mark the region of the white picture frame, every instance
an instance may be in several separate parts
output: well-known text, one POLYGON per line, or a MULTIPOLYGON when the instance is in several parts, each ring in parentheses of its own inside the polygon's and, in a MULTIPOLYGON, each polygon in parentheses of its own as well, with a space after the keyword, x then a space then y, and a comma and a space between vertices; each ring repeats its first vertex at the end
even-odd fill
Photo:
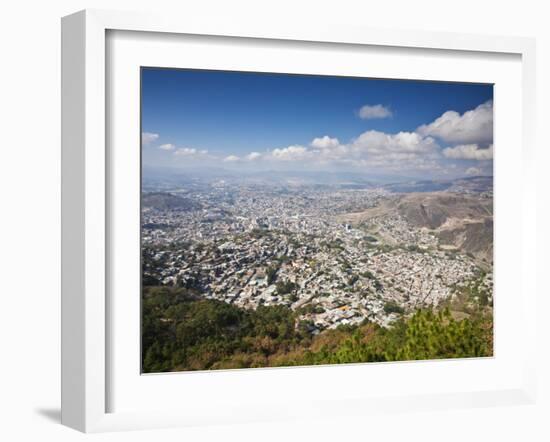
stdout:
MULTIPOLYGON (((342 45, 367 45, 382 48, 424 49, 485 53, 512 54, 521 57, 522 92, 521 131, 521 156, 523 184, 521 192, 521 286, 523 303, 536 303, 536 288, 534 275, 536 250, 535 229, 535 151, 534 140, 535 76, 535 44, 533 39, 408 31, 395 31, 316 25, 295 27, 278 23, 212 23, 189 17, 172 17, 94 10, 87 10, 63 18, 62 25, 62 352, 62 424, 86 432, 210 424, 224 422, 250 422, 275 419, 320 417, 329 415, 366 414, 376 409, 388 411, 479 406, 533 402, 536 394, 534 340, 527 341, 520 357, 524 368, 521 385, 509 388, 471 391, 459 393, 432 392, 424 395, 413 395, 343 398, 319 402, 309 410, 300 407, 256 409, 255 404, 248 404, 249 414, 239 417, 231 413, 198 411, 192 415, 176 408, 153 411, 109 411, 108 398, 112 386, 109 381, 110 349, 108 334, 110 319, 108 296, 108 247, 111 231, 107 228, 110 206, 106 121, 108 117, 106 69, 108 55, 106 37, 109 31, 132 31, 179 35, 217 36, 292 42, 335 43, 342 45)), ((521 318, 526 336, 535 336, 535 323, 521 318)), ((255 371, 257 386, 269 381, 270 371, 255 371)), ((247 403, 242 403, 240 408, 247 411, 247 403)))

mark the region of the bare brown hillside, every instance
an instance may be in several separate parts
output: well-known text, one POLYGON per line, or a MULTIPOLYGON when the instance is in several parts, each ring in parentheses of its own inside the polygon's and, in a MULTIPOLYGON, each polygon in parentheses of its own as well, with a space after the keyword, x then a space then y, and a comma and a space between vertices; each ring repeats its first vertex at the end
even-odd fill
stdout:
POLYGON ((359 225, 370 219, 385 216, 398 216, 403 218, 411 225, 418 228, 427 228, 439 237, 440 244, 461 250, 465 253, 470 253, 481 259, 492 262, 493 246, 493 203, 491 198, 483 198, 473 195, 458 194, 447 192, 433 192, 431 193, 414 193, 394 196, 386 200, 378 206, 361 212, 340 215, 339 219, 343 222, 349 222, 355 225, 359 225))
POLYGON ((490 199, 458 194, 445 193, 414 194, 406 195, 399 200, 397 204, 397 212, 413 225, 419 227, 427 227, 431 229, 436 229, 441 227, 451 219, 458 220, 481 220, 487 217, 492 217, 493 213, 492 200, 490 199))

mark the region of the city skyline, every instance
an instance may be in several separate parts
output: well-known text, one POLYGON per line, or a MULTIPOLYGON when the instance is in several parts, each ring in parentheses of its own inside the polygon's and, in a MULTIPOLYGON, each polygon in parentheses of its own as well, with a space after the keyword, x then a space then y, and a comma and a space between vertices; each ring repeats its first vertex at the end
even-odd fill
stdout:
POLYGON ((351 172, 361 174, 384 174, 427 179, 485 175, 491 177, 493 168, 493 85, 418 81, 194 70, 142 68, 142 159, 144 168, 207 169, 240 172, 267 171, 306 171, 351 172))

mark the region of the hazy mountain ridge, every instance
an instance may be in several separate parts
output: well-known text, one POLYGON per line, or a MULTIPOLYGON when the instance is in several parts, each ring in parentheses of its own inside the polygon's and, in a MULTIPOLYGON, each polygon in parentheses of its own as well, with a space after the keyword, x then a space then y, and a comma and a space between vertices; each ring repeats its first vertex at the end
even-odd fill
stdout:
POLYGON ((477 176, 475 177, 468 177, 446 180, 436 180, 404 181, 389 184, 382 186, 387 190, 396 193, 429 192, 445 191, 454 192, 466 192, 479 193, 493 190, 493 176, 477 176))
POLYGON ((493 246, 493 198, 485 198, 478 196, 446 192, 421 193, 402 194, 386 200, 378 206, 361 212, 340 215, 339 219, 344 222, 349 222, 355 225, 360 225, 371 219, 379 217, 401 217, 414 227, 429 229, 438 237, 441 245, 454 249, 461 250, 465 253, 470 253, 480 259, 492 262, 493 246))
POLYGON ((328 186, 346 189, 366 189, 379 187, 394 193, 429 192, 439 191, 464 192, 471 192, 478 193, 493 190, 493 176, 480 176, 445 179, 420 180, 412 177, 387 174, 379 174, 344 171, 334 171, 330 172, 309 170, 291 171, 274 170, 254 171, 236 171, 219 168, 178 169, 164 168, 143 168, 143 182, 146 188, 164 188, 184 185, 209 184, 222 181, 233 185, 244 184, 269 184, 293 187, 306 186, 328 186))
POLYGON ((492 199, 459 194, 454 194, 447 192, 419 195, 413 194, 405 196, 397 206, 397 211, 410 223, 418 227, 426 227, 434 231, 442 244, 455 247, 460 250, 472 254, 481 259, 492 262, 493 258, 493 203, 492 199))
POLYGON ((440 229, 437 235, 441 244, 450 245, 472 254, 477 257, 489 262, 493 262, 493 221, 492 217, 488 217, 481 220, 472 222, 464 222, 451 229, 440 229))
POLYGON ((174 210, 187 211, 196 210, 201 208, 200 204, 188 198, 178 196, 165 192, 152 192, 150 193, 143 193, 141 198, 142 204, 142 208, 146 209, 169 210, 174 210))
POLYGON ((441 227, 451 219, 464 220, 478 220, 493 216, 493 210, 492 199, 485 199, 467 195, 456 194, 445 192, 436 192, 438 193, 415 194, 409 194, 399 199, 397 206, 397 210, 400 215, 406 218, 408 222, 418 227, 427 227, 431 229, 436 229, 441 227))

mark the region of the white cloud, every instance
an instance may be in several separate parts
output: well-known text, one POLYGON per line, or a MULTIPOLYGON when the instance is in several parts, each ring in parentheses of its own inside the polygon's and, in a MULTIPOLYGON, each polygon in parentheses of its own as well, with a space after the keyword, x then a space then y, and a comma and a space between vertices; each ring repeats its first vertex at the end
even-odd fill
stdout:
MULTIPOLYGON (((314 138, 309 145, 297 144, 261 152, 251 152, 242 156, 230 155, 225 157, 209 156, 211 158, 231 162, 245 163, 254 161, 275 162, 282 164, 300 163, 323 167, 327 165, 338 167, 353 166, 367 170, 377 170, 407 173, 454 174, 464 170, 460 164, 452 160, 491 160, 493 156, 493 147, 490 141, 484 144, 480 142, 462 143, 454 142, 460 139, 492 140, 492 102, 489 101, 461 115, 453 111, 446 112, 432 123, 421 126, 414 132, 387 133, 374 130, 366 131, 348 143, 342 144, 338 138, 327 135, 314 138), (442 150, 439 140, 449 140, 446 148, 442 150)), ((383 118, 391 116, 391 111, 381 105, 362 107, 362 118, 383 118)), ((472 175, 482 174, 482 168, 470 167, 465 173, 472 175)))
POLYGON ((363 167, 377 167, 390 170, 435 170, 439 168, 440 151, 437 143, 432 137, 424 137, 414 132, 401 132, 393 134, 372 130, 363 133, 357 139, 353 141, 349 147, 351 157, 358 159, 363 167))
POLYGON ((364 154, 371 156, 384 156, 390 154, 409 154, 416 155, 436 152, 439 146, 432 137, 423 137, 414 132, 400 132, 396 134, 389 134, 379 131, 371 130, 361 134, 351 145, 352 150, 357 153, 364 154))
POLYGON ((477 176, 482 174, 482 170, 480 168, 474 167, 470 167, 465 171, 466 175, 473 176, 477 176))
POLYGON ((250 161, 254 161, 260 159, 262 156, 262 154, 258 152, 252 152, 246 156, 246 159, 250 161))
POLYGON ((277 148, 262 156, 263 160, 282 162, 307 162, 311 164, 316 164, 353 165, 358 167, 373 168, 379 167, 394 170, 428 169, 433 170, 440 168, 437 160, 441 159, 440 149, 436 141, 430 137, 424 137, 414 132, 400 132, 396 134, 390 134, 372 130, 363 133, 349 144, 340 144, 338 139, 325 136, 313 139, 309 148, 301 145, 294 145, 283 148, 277 148))
POLYGON ((182 147, 175 150, 174 154, 178 156, 192 156, 197 154, 198 153, 197 149, 193 148, 182 147))
POLYGON ((174 144, 166 143, 168 144, 163 144, 159 146, 159 149, 168 151, 172 151, 176 149, 176 146, 174 144))
POLYGON ((237 156, 233 155, 229 155, 222 160, 225 162, 236 162, 240 160, 241 159, 237 156))
POLYGON ((476 144, 468 144, 464 145, 457 145, 459 146, 445 148, 443 151, 443 155, 448 158, 452 159, 469 160, 489 160, 493 159, 493 147, 492 143, 488 148, 481 148, 476 144))
POLYGON ((141 141, 142 139, 142 145, 148 145, 152 143, 158 139, 160 134, 148 132, 142 132, 141 141))
POLYGON ((361 119, 376 119, 387 118, 392 116, 392 111, 387 107, 380 104, 374 105, 365 105, 361 107, 359 111, 359 115, 361 119))
POLYGON ((388 134, 383 132, 371 130, 363 133, 349 144, 341 144, 338 139, 327 136, 316 138, 310 143, 310 147, 299 145, 292 145, 287 147, 274 149, 263 155, 257 153, 249 154, 246 158, 261 158, 266 161, 289 162, 307 162, 311 164, 348 164, 362 167, 411 168, 437 168, 436 160, 441 158, 440 149, 436 141, 431 137, 424 137, 414 132, 400 132, 396 134, 388 134))
POLYGON ((183 147, 173 149, 173 155, 180 157, 184 157, 188 159, 204 159, 211 158, 207 150, 199 150, 195 148, 183 147))
POLYGON ((293 161, 302 160, 306 159, 312 155, 312 152, 307 149, 306 147, 298 145, 294 145, 283 148, 277 148, 271 151, 271 158, 282 161, 293 161))
POLYGON ((339 140, 336 138, 332 138, 326 135, 318 138, 314 138, 311 143, 311 146, 315 148, 324 149, 334 148, 339 146, 340 144, 339 140))
POLYGON ((416 131, 423 136, 434 136, 448 143, 469 144, 488 144, 493 142, 493 105, 492 101, 488 101, 461 115, 455 111, 447 111, 430 124, 420 126, 416 131))

